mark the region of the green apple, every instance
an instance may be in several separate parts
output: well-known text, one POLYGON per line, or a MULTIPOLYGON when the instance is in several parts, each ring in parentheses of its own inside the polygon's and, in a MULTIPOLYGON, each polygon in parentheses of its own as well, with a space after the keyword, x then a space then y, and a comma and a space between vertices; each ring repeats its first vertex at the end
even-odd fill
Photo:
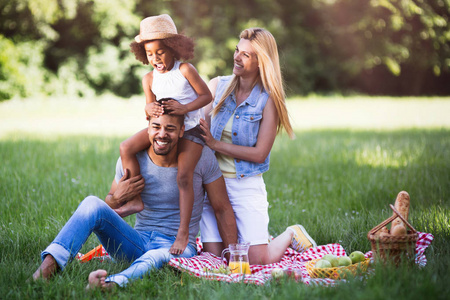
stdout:
POLYGON ((326 260, 330 262, 332 267, 337 267, 338 265, 338 257, 332 254, 327 254, 321 258, 324 260, 326 260))
POLYGON ((322 260, 317 261, 315 265, 316 268, 331 268, 332 266, 330 262, 326 260, 320 259, 322 260))
POLYGON ((343 257, 339 257, 338 266, 342 267, 343 266, 348 266, 352 264, 352 261, 350 257, 346 256, 341 256, 343 257))
POLYGON ((364 254, 360 251, 355 251, 351 253, 350 256, 349 256, 352 261, 353 264, 361 262, 365 260, 365 258, 364 254))
POLYGON ((271 272, 271 274, 274 279, 278 279, 284 277, 284 273, 283 269, 279 268, 274 268, 271 272))

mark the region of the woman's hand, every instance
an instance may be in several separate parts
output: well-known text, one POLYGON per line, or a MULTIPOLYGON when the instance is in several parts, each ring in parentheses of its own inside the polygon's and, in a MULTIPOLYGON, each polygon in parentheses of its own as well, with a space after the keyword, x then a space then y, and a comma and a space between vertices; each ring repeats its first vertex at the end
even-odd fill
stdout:
POLYGON ((146 114, 148 120, 149 118, 150 117, 158 117, 164 114, 164 109, 158 102, 152 101, 154 102, 147 103, 145 107, 145 110, 146 114))
POLYGON ((173 100, 162 101, 162 105, 165 111, 166 111, 170 114, 179 115, 183 115, 189 112, 186 108, 186 106, 182 104, 177 101, 172 99, 173 100))
POLYGON ((217 142, 218 141, 214 139, 209 129, 209 125, 204 119, 200 119, 200 129, 205 133, 201 135, 204 139, 207 146, 213 150, 217 150, 214 148, 217 142))

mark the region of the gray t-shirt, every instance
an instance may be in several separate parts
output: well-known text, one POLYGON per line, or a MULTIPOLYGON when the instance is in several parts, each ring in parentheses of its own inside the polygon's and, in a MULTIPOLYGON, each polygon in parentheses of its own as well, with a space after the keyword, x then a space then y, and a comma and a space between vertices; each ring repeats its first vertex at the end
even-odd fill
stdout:
MULTIPOLYGON (((145 180, 145 187, 141 194, 145 209, 136 215, 136 220, 135 229, 139 231, 157 231, 166 235, 176 236, 180 222, 179 199, 179 191, 176 178, 177 178, 178 167, 160 167, 154 164, 148 155, 147 151, 142 151, 137 154, 138 161, 140 165, 140 171, 145 180)), ((203 204, 205 192, 202 184, 208 184, 216 180, 222 175, 215 157, 213 153, 209 148, 205 146, 200 159, 195 169, 193 178, 194 194, 194 202, 189 229, 189 242, 195 246, 195 238, 199 231, 199 224, 203 209, 203 204)), ((118 182, 124 174, 121 159, 117 160, 115 181, 118 182)))

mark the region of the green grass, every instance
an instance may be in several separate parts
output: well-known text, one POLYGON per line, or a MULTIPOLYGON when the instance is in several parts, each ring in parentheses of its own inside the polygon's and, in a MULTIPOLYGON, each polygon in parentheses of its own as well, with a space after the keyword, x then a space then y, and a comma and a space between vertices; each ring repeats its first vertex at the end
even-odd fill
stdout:
MULTIPOLYGON (((450 130, 444 127, 428 129, 371 130, 323 129, 298 130, 296 140, 290 140, 284 135, 278 137, 272 151, 270 171, 264 175, 270 204, 270 233, 277 236, 286 226, 295 223, 302 223, 319 244, 340 243, 348 253, 355 250, 370 251, 370 244, 366 236, 368 231, 392 214, 387 205, 394 203, 397 192, 407 190, 411 196, 410 222, 418 231, 433 233, 435 240, 426 252, 428 262, 425 268, 403 265, 398 268, 377 265, 375 275, 363 282, 356 280, 331 288, 308 286, 289 280, 274 282, 261 286, 212 282, 195 278, 166 267, 127 287, 108 293, 88 293, 84 291, 88 274, 95 269, 103 268, 113 273, 127 267, 127 263, 93 262, 85 264, 71 263, 66 270, 47 283, 26 282, 40 263, 39 253, 49 244, 85 196, 92 194, 104 197, 108 191, 113 178, 120 140, 126 137, 74 135, 70 136, 58 135, 51 137, 24 133, 6 134, 0 141, 0 242, 0 299, 94 298, 231 299, 301 299, 305 298, 344 299, 445 299, 449 296, 450 242, 450 130)), ((91 237, 81 252, 86 252, 99 243, 95 237, 91 237)), ((131 216, 126 219, 133 224, 135 218, 131 216)))

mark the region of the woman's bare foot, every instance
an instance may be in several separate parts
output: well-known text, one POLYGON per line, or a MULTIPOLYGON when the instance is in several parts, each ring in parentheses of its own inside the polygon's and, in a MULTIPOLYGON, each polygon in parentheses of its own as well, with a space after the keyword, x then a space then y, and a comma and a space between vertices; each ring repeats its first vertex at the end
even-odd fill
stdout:
POLYGON ((113 282, 105 282, 106 278, 108 274, 106 270, 99 269, 90 273, 88 279, 88 284, 86 287, 87 290, 99 288, 104 289, 110 289, 115 287, 117 285, 113 282))
POLYGON ((35 280, 42 279, 47 280, 53 276, 56 272, 58 268, 58 266, 56 260, 49 254, 47 255, 46 255, 43 261, 39 267, 35 272, 33 275, 33 280, 35 280))

